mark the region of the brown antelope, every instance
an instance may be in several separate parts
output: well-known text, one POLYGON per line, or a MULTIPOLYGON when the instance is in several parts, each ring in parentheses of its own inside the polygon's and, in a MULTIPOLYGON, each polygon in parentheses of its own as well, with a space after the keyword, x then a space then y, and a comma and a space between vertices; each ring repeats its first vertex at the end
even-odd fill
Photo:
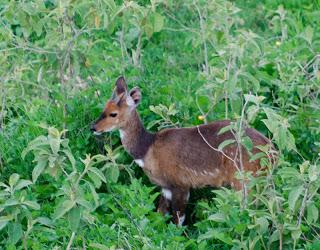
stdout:
MULTIPOLYGON (((237 146, 233 144, 226 146, 223 151, 215 150, 223 141, 234 138, 234 134, 229 131, 219 134, 222 128, 230 124, 230 121, 225 120, 188 128, 177 128, 165 129, 153 134, 146 131, 136 110, 137 106, 141 100, 141 93, 138 86, 128 91, 124 77, 120 77, 117 81, 112 97, 107 103, 102 113, 96 122, 92 125, 91 130, 98 134, 116 129, 120 131, 121 141, 125 149, 153 182, 161 187, 162 191, 158 207, 158 211, 164 214, 172 212, 174 222, 181 225, 184 221, 186 204, 189 198, 189 189, 207 186, 218 187, 228 185, 238 190, 242 189, 241 181, 235 178, 236 169, 234 162, 237 152, 237 146)), ((247 152, 241 149, 243 170, 255 173, 261 168, 258 160, 251 162, 247 152)), ((251 138, 254 146, 272 143, 255 129, 246 128, 244 133, 251 138)), ((258 153, 258 149, 254 147, 253 153, 258 153)))

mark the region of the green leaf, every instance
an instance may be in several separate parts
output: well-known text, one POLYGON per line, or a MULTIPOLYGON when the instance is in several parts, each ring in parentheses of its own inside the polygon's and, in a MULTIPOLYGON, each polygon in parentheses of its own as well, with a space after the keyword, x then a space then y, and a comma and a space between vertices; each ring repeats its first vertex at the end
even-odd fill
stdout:
POLYGON ((235 140, 233 139, 228 139, 224 141, 218 146, 218 150, 222 151, 223 149, 224 148, 229 145, 235 142, 235 140))
POLYGON ((99 197, 96 191, 95 190, 94 186, 89 182, 87 180, 87 184, 88 184, 92 194, 93 198, 95 202, 95 206, 98 207, 99 205, 99 197))
POLYGON ((17 174, 15 173, 11 175, 9 179, 9 183, 10 187, 12 187, 17 183, 20 178, 21 177, 17 174))
POLYGON ((69 225, 72 232, 76 232, 79 226, 81 217, 81 208, 77 206, 75 206, 69 211, 68 216, 69 225))
POLYGON ((288 199, 289 206, 290 210, 292 210, 293 211, 295 207, 297 201, 299 197, 303 191, 304 190, 304 186, 302 185, 303 186, 298 186, 292 189, 289 194, 288 199))
POLYGON ((265 98, 264 96, 257 96, 250 94, 245 94, 244 96, 246 101, 248 102, 252 102, 256 104, 260 104, 265 98))
POLYGON ((312 182, 316 181, 319 177, 320 173, 320 167, 314 164, 315 165, 311 165, 308 172, 308 176, 310 181, 312 182))
POLYGON ((264 152, 261 152, 257 153, 251 156, 253 157, 250 158, 250 162, 253 162, 261 158, 266 157, 267 157, 265 153, 264 152))
POLYGON ((305 30, 304 35, 301 37, 305 37, 304 38, 309 44, 313 44, 312 43, 313 38, 314 30, 310 25, 308 25, 305 30))
POLYGON ((46 217, 39 217, 35 220, 37 220, 38 223, 39 221, 39 223, 48 227, 51 227, 53 224, 52 220, 50 218, 46 217))
POLYGON ((148 38, 152 38, 151 37, 153 33, 153 28, 150 24, 146 24, 144 27, 144 30, 148 38))
POLYGON ((165 18, 161 15, 157 13, 154 13, 154 32, 160 32, 162 29, 164 25, 164 20, 165 18))
POLYGON ((12 244, 16 244, 21 238, 23 234, 22 225, 19 223, 10 223, 8 227, 8 230, 9 240, 12 244))
POLYGON ((89 167, 89 171, 90 171, 96 174, 100 179, 102 181, 106 183, 106 179, 104 175, 101 170, 95 167, 91 167, 90 169, 89 167))
POLYGON ((84 207, 90 211, 94 208, 91 204, 91 203, 84 199, 84 198, 81 197, 76 200, 77 204, 78 204, 84 207))
POLYGON ((48 163, 48 161, 46 160, 40 160, 42 161, 38 161, 37 165, 35 167, 32 172, 32 177, 33 183, 35 183, 40 175, 44 170, 46 167, 48 163))
POLYGON ((26 180, 19 180, 18 184, 15 186, 14 190, 17 190, 15 191, 19 190, 23 189, 23 188, 28 186, 34 183, 30 182, 32 181, 26 180))
POLYGON ((242 138, 242 145, 244 145, 244 147, 248 150, 246 151, 251 152, 253 148, 253 143, 250 137, 246 136, 242 138))
POLYGON ((315 249, 316 250, 320 249, 320 241, 318 240, 314 241, 310 246, 310 249, 315 249))
POLYGON ((52 217, 53 217, 54 220, 56 220, 62 217, 70 210, 74 207, 75 203, 75 201, 67 200, 65 200, 59 204, 55 210, 55 211, 52 217))
POLYGON ((114 181, 114 183, 118 181, 119 175, 119 173, 120 175, 119 170, 117 166, 115 166, 107 169, 109 170, 107 171, 108 175, 108 179, 110 179, 113 183, 114 181))
POLYGON ((229 124, 231 125, 228 125, 224 127, 219 130, 218 135, 220 135, 228 131, 232 130, 233 126, 233 124, 229 124))
POLYGON ((247 119, 249 123, 255 122, 254 121, 259 111, 259 106, 252 105, 248 107, 246 112, 247 116, 247 119))
POLYGON ((50 146, 53 153, 54 154, 58 154, 58 153, 60 149, 61 141, 60 139, 50 138, 49 141, 50 146))
POLYGON ((259 217, 261 218, 257 218, 256 223, 258 226, 259 224, 259 232, 262 236, 265 232, 267 232, 269 225, 269 223, 267 219, 263 217, 259 217))
POLYGON ((288 130, 287 131, 287 148, 289 151, 292 150, 296 150, 295 139, 292 133, 288 130))
POLYGON ((40 146, 47 145, 48 145, 48 138, 44 136, 40 136, 36 138, 33 141, 29 142, 28 146, 23 150, 21 155, 22 159, 24 159, 27 153, 36 149, 40 147, 40 146))
POLYGON ((269 244, 273 243, 274 242, 279 241, 280 236, 279 235, 279 231, 277 230, 275 230, 269 238, 269 244))
POLYGON ((8 222, 14 219, 15 218, 11 215, 6 215, 8 216, 0 216, 0 230, 1 230, 6 226, 8 222))
POLYGON ((14 206, 20 204, 19 201, 14 198, 13 198, 6 200, 6 202, 2 205, 5 207, 14 206))
POLYGON ((73 168, 75 168, 75 166, 76 162, 74 157, 70 151, 68 150, 63 150, 62 152, 67 156, 73 168))
POLYGON ((33 201, 25 200, 27 201, 22 202, 22 204, 24 204, 31 208, 35 210, 40 210, 40 206, 37 202, 33 201))
POLYGON ((99 177, 93 172, 88 172, 88 174, 89 178, 93 181, 94 185, 96 188, 100 188, 102 183, 99 177))
POLYGON ((9 188, 9 186, 2 182, 0 182, 0 187, 9 188))
POLYGON ((210 231, 206 232, 206 233, 199 236, 198 239, 199 240, 203 240, 210 239, 214 238, 219 240, 229 245, 232 245, 232 238, 230 236, 223 232, 220 232, 214 229, 210 229, 210 231))
POLYGON ((300 237, 302 233, 302 230, 301 232, 300 228, 297 227, 296 229, 292 230, 291 231, 291 236, 294 241, 297 241, 300 237))
POLYGON ((57 130, 57 129, 53 127, 49 127, 48 129, 48 133, 51 138, 59 139, 61 134, 62 132, 63 134, 63 130, 60 134, 59 130, 57 130))
POLYGON ((314 203, 312 203, 307 206, 307 220, 309 223, 313 223, 317 222, 317 221, 319 217, 319 211, 317 207, 316 207, 314 203))
POLYGON ((225 222, 226 220, 226 218, 224 214, 222 213, 215 213, 217 214, 213 214, 208 217, 208 220, 210 220, 218 222, 225 222))

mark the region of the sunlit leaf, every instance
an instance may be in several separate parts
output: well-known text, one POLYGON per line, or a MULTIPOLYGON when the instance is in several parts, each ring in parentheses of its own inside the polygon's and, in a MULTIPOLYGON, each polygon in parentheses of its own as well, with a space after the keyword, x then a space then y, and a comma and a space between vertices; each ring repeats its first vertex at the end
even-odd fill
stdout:
POLYGON ((40 174, 43 172, 47 165, 48 161, 46 160, 41 160, 43 161, 38 161, 37 165, 35 167, 32 172, 32 180, 34 184, 37 180, 40 174))
POLYGON ((224 140, 223 142, 219 144, 218 149, 219 150, 221 151, 227 146, 234 143, 236 141, 233 139, 226 139, 228 140, 224 140))
POLYGON ((296 203, 298 199, 302 193, 304 189, 304 187, 302 186, 298 186, 294 188, 290 191, 288 199, 289 207, 292 210, 294 210, 296 203))
POLYGON ((68 219, 70 228, 72 232, 76 232, 79 226, 81 217, 81 211, 80 207, 76 206, 74 206, 68 213, 68 219))
POLYGON ((62 217, 70 210, 74 207, 75 203, 75 201, 67 200, 65 200, 59 204, 56 208, 52 217, 55 221, 56 220, 62 217))

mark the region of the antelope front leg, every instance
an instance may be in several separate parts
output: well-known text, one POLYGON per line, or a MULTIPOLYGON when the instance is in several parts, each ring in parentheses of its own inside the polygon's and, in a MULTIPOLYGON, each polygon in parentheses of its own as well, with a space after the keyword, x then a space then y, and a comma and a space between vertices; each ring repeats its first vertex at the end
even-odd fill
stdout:
POLYGON ((180 226, 183 225, 183 224, 185 220, 185 211, 186 205, 188 201, 189 197, 189 189, 181 188, 173 188, 172 190, 171 188, 172 195, 171 206, 172 210, 173 220, 175 224, 180 226))

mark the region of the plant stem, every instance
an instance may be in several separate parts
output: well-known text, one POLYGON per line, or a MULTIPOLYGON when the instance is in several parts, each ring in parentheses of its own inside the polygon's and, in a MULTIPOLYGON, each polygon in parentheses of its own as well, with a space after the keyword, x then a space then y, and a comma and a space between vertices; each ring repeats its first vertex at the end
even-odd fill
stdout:
POLYGON ((67 246, 66 250, 70 250, 74 240, 75 236, 75 232, 72 232, 69 242, 67 246))
POLYGON ((302 201, 301 208, 299 214, 297 225, 300 226, 302 219, 302 215, 303 217, 304 212, 307 202, 308 193, 309 189, 309 185, 308 185, 305 190, 304 196, 302 201))
POLYGON ((207 42, 206 43, 205 31, 205 25, 203 21, 204 19, 200 10, 198 6, 194 0, 194 4, 197 10, 199 16, 200 26, 200 32, 202 43, 203 43, 204 53, 205 66, 204 71, 207 77, 209 74, 208 55, 207 42))

